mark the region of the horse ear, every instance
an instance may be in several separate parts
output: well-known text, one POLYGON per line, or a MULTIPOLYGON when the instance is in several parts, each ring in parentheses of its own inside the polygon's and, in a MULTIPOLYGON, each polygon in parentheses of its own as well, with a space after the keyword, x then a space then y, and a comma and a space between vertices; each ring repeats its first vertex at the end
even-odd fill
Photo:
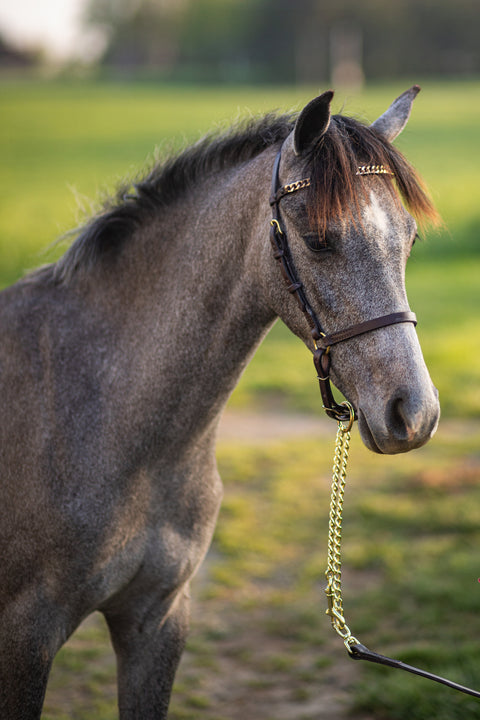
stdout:
POLYGON ((386 112, 379 117, 371 126, 375 131, 388 141, 391 142, 397 137, 404 128, 409 118, 413 102, 420 89, 419 85, 415 85, 397 98, 391 105, 386 112))
POLYGON ((330 104, 333 98, 334 92, 330 90, 325 92, 307 104, 300 114, 296 122, 294 132, 294 150, 296 155, 302 155, 308 151, 317 143, 327 130, 330 123, 330 104))

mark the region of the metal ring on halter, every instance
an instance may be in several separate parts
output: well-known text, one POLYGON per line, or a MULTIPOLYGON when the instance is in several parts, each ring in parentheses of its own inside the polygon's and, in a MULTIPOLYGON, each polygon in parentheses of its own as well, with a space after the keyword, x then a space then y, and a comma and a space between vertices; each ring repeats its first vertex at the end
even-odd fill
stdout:
POLYGON ((277 233, 282 236, 284 235, 279 222, 277 219, 271 219, 270 221, 270 225, 274 228, 275 228, 277 233))
POLYGON ((345 433, 350 432, 354 422, 355 418, 355 412, 353 406, 347 401, 343 401, 340 405, 345 407, 348 409, 350 417, 347 425, 345 426, 342 420, 339 420, 338 423, 339 428, 345 433))
POLYGON ((319 336, 318 338, 314 338, 314 344, 315 350, 322 350, 323 354, 327 355, 329 354, 331 349, 331 345, 329 345, 325 348, 322 348, 324 347, 318 345, 318 341, 322 338, 323 338, 327 337, 326 333, 322 331, 319 332, 319 336))

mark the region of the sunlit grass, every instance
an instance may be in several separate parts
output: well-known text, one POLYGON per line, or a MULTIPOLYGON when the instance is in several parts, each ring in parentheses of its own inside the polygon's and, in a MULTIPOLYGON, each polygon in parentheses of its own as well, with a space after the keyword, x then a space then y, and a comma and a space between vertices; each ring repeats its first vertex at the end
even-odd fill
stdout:
MULTIPOLYGON (((13 281, 25 271, 63 253, 65 243, 48 250, 54 240, 83 220, 102 193, 112 191, 121 178, 134 175, 153 159, 156 146, 160 154, 168 154, 212 129, 227 126, 235 119, 271 109, 299 108, 317 89, 247 88, 224 89, 87 83, 3 84, 0 102, 3 132, 0 136, 0 286, 13 281)), ((419 332, 432 376, 439 388, 444 415, 477 415, 480 410, 480 358, 478 309, 480 301, 479 256, 478 166, 473 152, 480 115, 478 83, 425 83, 413 109, 411 121, 397 143, 427 179, 447 226, 440 232, 430 233, 425 242, 417 243, 407 271, 411 305, 419 317, 419 332)), ((309 352, 290 333, 278 325, 258 353, 231 402, 239 406, 274 402, 306 411, 315 411, 319 404, 309 352)), ((372 87, 355 96, 337 94, 335 109, 353 113, 366 120, 373 120, 408 83, 372 87)))
POLYGON ((82 720, 95 717, 104 720, 114 720, 118 719, 115 658, 109 640, 108 630, 99 615, 90 618, 83 624, 68 644, 62 648, 56 657, 48 688, 47 695, 41 720, 82 720))
MULTIPOLYGON (((310 720, 319 716, 308 704, 328 692, 336 677, 348 671, 352 686, 344 700, 350 709, 359 708, 371 718, 408 718, 414 720, 480 718, 479 703, 445 688, 393 670, 357 663, 352 665, 325 615, 324 578, 333 430, 321 438, 251 446, 222 443, 219 448, 219 464, 225 487, 225 499, 206 569, 193 584, 193 623, 185 657, 179 670, 170 715, 176 720, 236 718, 228 706, 232 692, 241 704, 261 708, 272 702, 269 715, 258 709, 249 713, 252 718, 276 717, 275 702, 310 720)), ((480 466, 478 459, 480 428, 466 424, 464 431, 446 429, 418 452, 398 457, 380 457, 365 451, 355 431, 352 442, 344 510, 343 551, 343 595, 347 622, 358 639, 371 648, 480 688, 479 614, 480 466)), ((56 660, 45 712, 46 719, 70 717, 85 720, 90 717, 115 718, 113 657, 104 626, 94 623, 80 630, 56 660)))
MULTIPOLYGON (((77 224, 77 196, 95 200, 101 189, 111 190, 121 178, 136 174, 153 156, 155 147, 164 155, 217 127, 227 127, 234 120, 274 109, 299 109, 319 88, 238 88, 166 87, 155 85, 72 83, 3 83, 0 100, 2 118, 0 184, 0 258, 0 285, 10 282, 25 269, 38 263, 41 253, 58 235, 77 224)), ((428 81, 416 102, 410 123, 398 143, 425 177, 454 237, 458 234, 467 242, 462 228, 478 217, 476 190, 478 186, 478 169, 473 150, 480 113, 478 83, 433 83, 428 81)), ((339 92, 335 99, 335 111, 343 110, 372 121, 408 83, 367 87, 361 94, 351 95, 339 92)))

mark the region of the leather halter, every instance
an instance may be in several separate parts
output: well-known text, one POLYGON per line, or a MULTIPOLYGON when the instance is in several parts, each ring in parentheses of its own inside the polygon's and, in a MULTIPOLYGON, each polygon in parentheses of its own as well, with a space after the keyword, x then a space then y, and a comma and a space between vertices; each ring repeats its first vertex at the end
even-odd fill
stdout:
POLYGON ((289 194, 310 186, 310 180, 307 178, 282 186, 279 177, 279 171, 282 149, 277 154, 273 168, 270 203, 272 210, 270 237, 275 259, 279 261, 282 273, 288 290, 296 299, 309 325, 315 348, 313 357, 318 379, 324 408, 327 415, 340 422, 348 422, 350 418, 350 409, 344 404, 338 404, 334 399, 330 383, 331 346, 377 329, 394 324, 409 322, 415 325, 417 321, 414 313, 409 311, 397 312, 366 321, 329 334, 325 333, 308 299, 303 285, 299 279, 289 246, 286 231, 282 223, 279 204, 282 198, 289 194))

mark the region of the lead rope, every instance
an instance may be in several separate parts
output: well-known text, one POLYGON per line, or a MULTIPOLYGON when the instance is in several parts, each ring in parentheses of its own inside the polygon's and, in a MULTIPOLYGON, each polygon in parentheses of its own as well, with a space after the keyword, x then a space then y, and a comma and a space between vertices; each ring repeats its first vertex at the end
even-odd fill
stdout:
POLYGON ((327 565, 326 575, 327 585, 325 589, 328 605, 326 613, 330 617, 334 630, 342 639, 350 657, 357 660, 364 660, 403 670, 410 673, 421 676, 477 698, 480 698, 480 692, 456 683, 442 677, 372 651, 358 641, 352 634, 345 620, 343 607, 341 577, 341 558, 342 516, 346 478, 347 465, 350 442, 350 433, 355 417, 354 410, 350 403, 345 402, 341 404, 346 407, 350 417, 348 422, 340 420, 338 424, 335 447, 332 475, 332 482, 329 518, 327 565))
POLYGON ((327 580, 325 591, 327 597, 328 605, 326 612, 330 617, 334 629, 343 640, 346 647, 349 652, 352 644, 358 644, 358 640, 353 636, 345 621, 343 608, 341 578, 341 547, 342 515, 346 478, 347 465, 350 442, 350 432, 354 419, 354 411, 349 402, 342 403, 348 410, 350 417, 348 424, 344 425, 342 421, 338 422, 334 455, 329 519, 328 538, 327 569, 325 573, 327 580))

